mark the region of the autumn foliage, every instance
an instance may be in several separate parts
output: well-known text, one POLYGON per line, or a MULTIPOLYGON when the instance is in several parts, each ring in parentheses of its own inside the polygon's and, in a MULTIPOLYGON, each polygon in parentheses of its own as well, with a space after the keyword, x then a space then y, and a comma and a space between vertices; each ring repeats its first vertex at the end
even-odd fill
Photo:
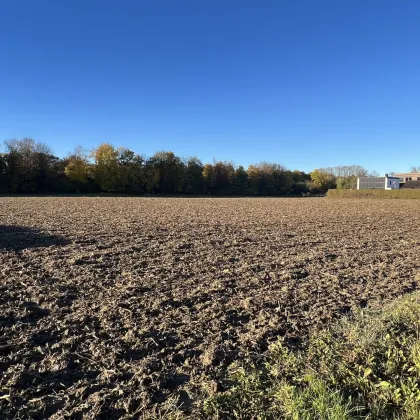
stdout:
POLYGON ((214 161, 210 163, 204 163, 196 157, 182 158, 169 151, 160 151, 148 158, 123 147, 116 147, 109 143, 102 143, 91 151, 78 147, 64 158, 59 158, 53 155, 49 147, 26 137, 20 140, 10 140, 5 142, 5 153, 0 153, 0 193, 97 193, 101 192, 121 194, 166 194, 238 196, 297 196, 311 194, 323 194, 330 188, 347 189, 355 189, 357 177, 366 175, 367 171, 358 165, 316 169, 309 174, 298 170, 290 170, 278 163, 264 162, 249 165, 247 169, 230 161, 214 161))

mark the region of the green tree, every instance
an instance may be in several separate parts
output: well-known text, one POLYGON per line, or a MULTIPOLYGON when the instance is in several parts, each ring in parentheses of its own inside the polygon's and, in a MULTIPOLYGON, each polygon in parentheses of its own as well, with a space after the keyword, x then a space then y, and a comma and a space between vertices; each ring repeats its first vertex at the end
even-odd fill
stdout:
POLYGON ((310 175, 306 173, 301 171, 296 170, 292 172, 293 182, 293 193, 296 195, 305 194, 309 192, 309 187, 311 179, 310 175))
POLYGON ((185 174, 184 181, 183 192, 190 194, 203 194, 205 190, 205 181, 203 175, 203 170, 204 168, 202 163, 199 159, 195 157, 191 157, 184 162, 185 168, 185 174))
POLYGON ((154 162, 149 159, 145 162, 144 170, 145 188, 145 192, 148 193, 152 193, 157 192, 159 191, 160 179, 160 175, 159 168, 155 166, 154 162))
POLYGON ((205 164, 203 168, 203 170, 202 175, 204 180, 206 191, 210 193, 215 193, 215 187, 216 183, 215 172, 214 168, 212 164, 205 164))
POLYGON ((7 192, 8 190, 8 173, 7 158, 7 154, 0 153, 0 192, 7 192))
POLYGON ((32 138, 24 138, 20 140, 14 139, 5 141, 5 146, 8 157, 6 158, 9 183, 9 190, 12 192, 32 193, 41 192, 48 192, 52 190, 54 180, 58 175, 56 172, 58 158, 55 157, 48 146, 42 143, 36 143, 32 138))
POLYGON ((215 183, 214 184, 214 188, 216 193, 222 195, 227 195, 232 194, 235 174, 235 169, 232 163, 228 162, 217 161, 213 165, 215 183))
POLYGON ((146 174, 144 166, 145 162, 143 157, 134 153, 133 151, 120 147, 117 161, 118 163, 117 192, 141 194, 146 191, 146 174))
MULTIPOLYGON (((156 190, 161 193, 171 194, 181 192, 183 187, 185 172, 185 166, 179 157, 178 157, 172 152, 168 151, 156 152, 149 160, 147 164, 156 170, 158 175, 158 184, 156 190)), ((152 174, 155 175, 156 171, 152 174)))
POLYGON ((10 150, 9 152, 5 154, 6 166, 7 167, 6 172, 6 183, 7 181, 6 190, 8 192, 13 192, 11 193, 19 192, 20 176, 20 171, 21 161, 20 156, 18 152, 14 150, 10 150))
POLYGON ((243 166, 240 166, 236 169, 235 174, 233 188, 233 192, 237 195, 245 195, 249 194, 249 179, 248 174, 244 168, 243 166))

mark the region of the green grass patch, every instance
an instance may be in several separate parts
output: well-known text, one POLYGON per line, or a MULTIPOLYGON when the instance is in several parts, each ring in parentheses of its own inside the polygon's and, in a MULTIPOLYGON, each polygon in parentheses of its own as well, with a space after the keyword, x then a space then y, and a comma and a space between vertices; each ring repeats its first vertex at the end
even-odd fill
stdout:
POLYGON ((420 190, 403 189, 397 190, 360 190, 330 189, 327 193, 327 198, 368 198, 391 199, 420 199, 420 190))
POLYGON ((212 418, 227 419, 322 419, 338 420, 351 419, 420 419, 420 293, 413 293, 381 308, 361 310, 327 329, 313 335, 305 348, 299 351, 290 351, 281 340, 271 346, 263 360, 254 364, 235 364, 231 366, 225 392, 214 395, 205 402, 205 415, 212 418))

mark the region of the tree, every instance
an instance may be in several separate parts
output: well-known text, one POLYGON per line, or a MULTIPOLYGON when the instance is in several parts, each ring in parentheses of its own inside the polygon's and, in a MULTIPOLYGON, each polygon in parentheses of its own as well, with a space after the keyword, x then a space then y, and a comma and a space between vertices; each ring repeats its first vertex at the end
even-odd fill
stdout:
POLYGON ((145 161, 143 157, 134 153, 133 151, 123 148, 119 148, 118 165, 117 188, 117 192, 141 194, 146 191, 145 169, 144 167, 145 161))
POLYGON ((217 161, 213 165, 215 184, 214 183, 215 193, 222 195, 228 194, 226 195, 232 194, 235 172, 234 166, 231 162, 227 162, 217 161))
POLYGON ((200 194, 204 193, 205 189, 205 181, 203 175, 203 170, 204 168, 202 162, 196 157, 189 157, 184 163, 185 169, 185 173, 183 191, 189 194, 200 194))
POLYGON ((250 165, 248 169, 248 174, 250 189, 253 194, 267 195, 271 196, 280 195, 286 195, 293 192, 293 173, 280 164, 264 162, 254 165, 250 165))
POLYGON ((160 151, 147 159, 126 148, 117 148, 109 143, 103 143, 89 153, 80 146, 63 159, 54 156, 49 147, 30 138, 5 140, 5 153, 0 153, 0 191, 16 193, 73 192, 96 192, 103 191, 130 194, 159 193, 170 194, 199 194, 208 193, 222 195, 265 195, 274 196, 306 193, 308 190, 322 192, 329 188, 355 188, 357 177, 366 175, 367 171, 362 167, 357 165, 318 169, 310 175, 300 171, 292 171, 277 163, 263 162, 249 166, 246 171, 243 166, 236 167, 232 162, 215 160, 211 163, 204 164, 196 157, 181 159, 170 151, 160 151))
POLYGON ((336 187, 339 189, 357 189, 357 177, 368 176, 368 171, 360 165, 350 165, 348 166, 341 166, 326 168, 318 169, 324 173, 329 174, 335 179, 336 183, 336 187))
POLYGON ((117 192, 118 176, 118 165, 119 151, 112 145, 108 143, 102 143, 99 147, 93 150, 91 155, 95 162, 94 171, 94 177, 96 181, 100 186, 103 191, 112 192, 117 192))
POLYGON ((316 169, 310 173, 311 181, 311 192, 318 193, 316 192, 325 193, 328 189, 336 188, 336 179, 334 175, 327 171, 322 169, 316 169))
POLYGON ((293 193, 296 195, 306 194, 309 190, 309 186, 310 182, 311 179, 309 175, 304 172, 296 170, 292 172, 293 193))
POLYGON ((66 159, 65 173, 69 179, 73 182, 81 184, 86 184, 88 180, 88 176, 90 171, 89 159, 89 155, 87 151, 80 146, 75 148, 75 149, 66 159))
POLYGON ((238 195, 247 195, 249 192, 249 179, 248 174, 244 168, 243 166, 240 166, 236 169, 235 174, 233 188, 233 192, 238 195))
POLYGON ((259 193, 259 186, 260 174, 259 170, 256 166, 252 165, 250 165, 247 170, 247 173, 249 182, 249 186, 250 192, 254 195, 258 195, 259 193))
POLYGON ((149 159, 145 161, 144 172, 144 176, 145 182, 144 184, 146 193, 153 193, 157 191, 159 191, 160 177, 159 169, 154 165, 154 162, 149 159))
POLYGON ((14 150, 10 150, 9 152, 5 154, 6 168, 6 180, 7 184, 5 190, 12 193, 19 192, 20 176, 20 172, 21 160, 18 152, 14 150))
POLYGON ((0 192, 7 192, 8 188, 8 175, 7 158, 7 154, 0 153, 0 192))
POLYGON ((344 189, 357 189, 357 178, 359 177, 368 176, 368 171, 361 166, 357 165, 352 165, 350 166, 341 166, 333 168, 331 172, 337 179, 337 188, 344 189))
POLYGON ((157 192, 169 194, 180 192, 182 192, 182 188, 185 174, 185 166, 179 157, 178 157, 171 151, 156 152, 149 160, 147 164, 156 170, 158 175, 158 181, 157 192))
POLYGON ((54 180, 58 177, 57 169, 59 160, 58 158, 50 153, 36 151, 33 157, 34 161, 35 181, 36 191, 42 193, 51 192, 53 189, 54 180))
POLYGON ((213 161, 213 164, 208 164, 204 165, 202 172, 207 191, 213 194, 225 195, 229 195, 235 193, 235 179, 236 171, 234 166, 232 162, 213 161))
POLYGON ((205 164, 203 168, 203 170, 202 174, 205 184, 206 190, 210 193, 214 193, 215 191, 216 179, 215 172, 214 168, 212 164, 205 164))
POLYGON ((47 192, 52 190, 54 179, 58 176, 56 172, 56 164, 58 160, 52 153, 50 148, 46 145, 42 143, 36 143, 32 138, 24 138, 19 140, 17 139, 5 140, 6 153, 8 154, 7 160, 9 187, 11 192, 33 193, 38 192, 47 192))

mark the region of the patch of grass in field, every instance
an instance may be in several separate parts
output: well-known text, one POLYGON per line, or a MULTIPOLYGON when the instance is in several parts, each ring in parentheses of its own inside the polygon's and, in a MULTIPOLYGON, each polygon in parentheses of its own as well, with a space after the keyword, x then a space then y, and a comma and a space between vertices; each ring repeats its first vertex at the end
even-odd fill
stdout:
POLYGON ((392 199, 420 199, 420 190, 401 189, 399 190, 358 190, 330 189, 327 193, 327 198, 369 198, 392 199))
POLYGON ((305 349, 299 352, 292 352, 280 341, 270 347, 268 354, 261 364, 243 366, 236 364, 231 367, 227 391, 217 394, 206 401, 204 407, 206 415, 213 418, 266 419, 284 418, 289 419, 329 419, 333 420, 377 418, 396 419, 420 419, 420 293, 413 293, 379 309, 361 310, 332 327, 314 335, 305 349))

